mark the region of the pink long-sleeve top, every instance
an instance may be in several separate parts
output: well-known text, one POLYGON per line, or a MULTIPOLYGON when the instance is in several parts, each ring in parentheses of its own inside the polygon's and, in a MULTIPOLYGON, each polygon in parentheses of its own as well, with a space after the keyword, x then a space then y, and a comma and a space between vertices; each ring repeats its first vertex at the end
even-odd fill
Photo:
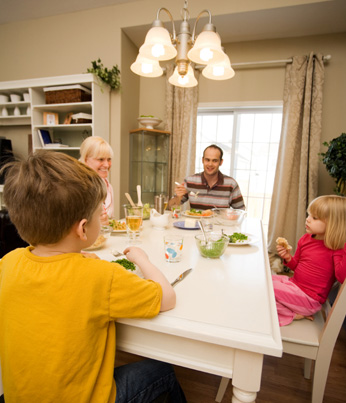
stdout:
POLYGON ((285 262, 285 265, 295 272, 290 280, 300 288, 308 295, 322 304, 325 302, 332 286, 336 280, 343 284, 346 277, 346 243, 343 249, 331 250, 325 246, 323 240, 317 240, 310 234, 304 234, 298 242, 296 252, 290 262, 285 262))

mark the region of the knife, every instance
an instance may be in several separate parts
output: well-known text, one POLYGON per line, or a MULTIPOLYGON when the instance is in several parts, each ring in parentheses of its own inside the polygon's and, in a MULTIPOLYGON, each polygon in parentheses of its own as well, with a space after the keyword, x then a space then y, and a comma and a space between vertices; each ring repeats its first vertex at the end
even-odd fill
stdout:
POLYGON ((173 287, 179 282, 183 280, 192 270, 192 268, 191 268, 187 270, 178 276, 171 284, 172 288, 173 287))

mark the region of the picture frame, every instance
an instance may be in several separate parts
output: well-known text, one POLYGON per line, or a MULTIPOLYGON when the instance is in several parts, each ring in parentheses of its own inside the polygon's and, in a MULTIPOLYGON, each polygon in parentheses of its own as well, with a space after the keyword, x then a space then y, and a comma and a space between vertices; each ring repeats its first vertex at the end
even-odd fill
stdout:
POLYGON ((59 123, 59 117, 58 113, 50 112, 43 112, 43 124, 46 125, 58 125, 59 123))

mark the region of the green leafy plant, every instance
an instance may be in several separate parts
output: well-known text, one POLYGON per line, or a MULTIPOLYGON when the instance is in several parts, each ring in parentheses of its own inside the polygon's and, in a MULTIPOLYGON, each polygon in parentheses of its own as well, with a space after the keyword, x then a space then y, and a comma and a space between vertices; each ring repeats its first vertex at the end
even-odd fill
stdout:
POLYGON ((336 194, 346 196, 346 133, 342 133, 339 137, 335 138, 329 142, 324 142, 323 145, 329 148, 325 153, 320 153, 322 158, 322 162, 326 165, 326 168, 331 177, 334 178, 336 182, 336 186, 335 190, 336 194))
POLYGON ((92 67, 87 69, 87 72, 96 75, 100 81, 101 80, 104 83, 110 86, 111 90, 115 90, 120 88, 120 71, 118 67, 118 65, 113 66, 112 69, 108 69, 108 68, 104 66, 100 59, 96 60, 98 61, 91 61, 92 67))

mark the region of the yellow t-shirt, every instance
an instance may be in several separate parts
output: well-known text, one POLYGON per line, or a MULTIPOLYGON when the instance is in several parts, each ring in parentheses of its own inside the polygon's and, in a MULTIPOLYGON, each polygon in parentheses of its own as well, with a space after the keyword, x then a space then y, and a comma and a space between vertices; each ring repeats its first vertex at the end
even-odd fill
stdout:
POLYGON ((74 253, 42 258, 31 254, 32 247, 15 249, 0 260, 0 358, 6 403, 38 402, 42 403, 55 402, 69 403, 76 402, 115 402, 116 391, 113 375, 116 341, 114 320, 118 318, 152 318, 158 314, 161 306, 162 290, 158 283, 140 278, 119 265, 101 260, 86 258, 80 254, 74 253))

